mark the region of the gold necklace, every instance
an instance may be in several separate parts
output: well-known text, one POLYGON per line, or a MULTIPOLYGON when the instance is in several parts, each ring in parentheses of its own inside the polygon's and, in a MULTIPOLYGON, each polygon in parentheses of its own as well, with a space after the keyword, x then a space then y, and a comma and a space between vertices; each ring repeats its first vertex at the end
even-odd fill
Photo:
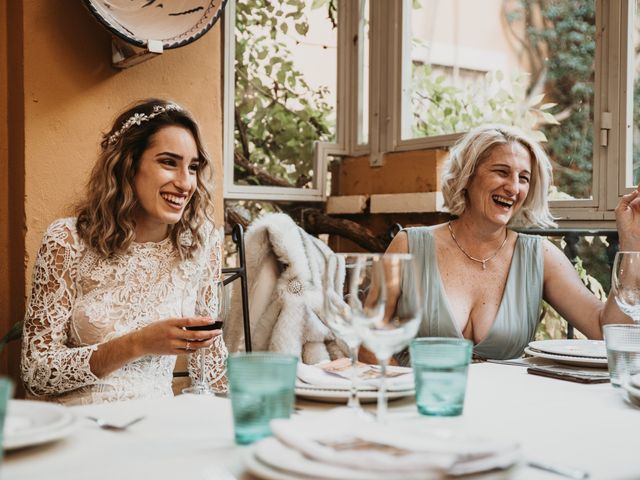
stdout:
POLYGON ((479 259, 472 256, 465 251, 456 238, 451 225, 451 220, 448 223, 448 228, 451 236, 453 240, 462 253, 468 258, 473 261, 482 264, 482 269, 486 271, 486 263, 496 257, 506 243, 508 238, 508 229, 506 232, 505 238, 502 243, 494 253, 488 257, 484 259, 479 259))

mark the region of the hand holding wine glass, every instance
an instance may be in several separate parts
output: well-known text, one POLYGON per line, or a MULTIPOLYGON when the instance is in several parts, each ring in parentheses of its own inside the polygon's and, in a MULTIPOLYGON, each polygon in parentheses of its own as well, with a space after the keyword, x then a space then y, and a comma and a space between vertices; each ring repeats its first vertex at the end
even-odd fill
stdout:
MULTIPOLYGON (((224 323, 228 317, 229 309, 229 300, 227 290, 221 280, 215 283, 215 290, 218 302, 217 317, 215 321, 209 324, 205 325, 186 327, 189 330, 218 330, 222 328, 224 323)), ((190 387, 183 389, 183 393, 191 393, 201 395, 211 395, 217 393, 211 389, 208 382, 206 365, 207 355, 211 353, 206 347, 199 350, 199 374, 197 379, 190 387)), ((185 310, 183 306, 183 316, 185 310)))

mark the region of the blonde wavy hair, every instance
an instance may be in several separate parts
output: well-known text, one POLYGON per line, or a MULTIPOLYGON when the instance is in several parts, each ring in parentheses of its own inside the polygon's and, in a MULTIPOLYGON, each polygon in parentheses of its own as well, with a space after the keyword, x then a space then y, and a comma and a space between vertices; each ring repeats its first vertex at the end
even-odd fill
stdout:
POLYGON ((143 153, 148 147, 153 137, 160 129, 170 126, 182 127, 191 132, 197 147, 199 163, 196 188, 179 222, 169 227, 171 241, 182 258, 191 258, 204 242, 203 227, 207 221, 212 222, 213 209, 212 194, 209 186, 212 181, 212 165, 202 142, 198 126, 190 113, 173 102, 157 99, 148 99, 137 103, 119 115, 101 142, 101 151, 88 180, 85 197, 76 205, 77 229, 80 238, 103 256, 108 257, 126 251, 135 239, 135 221, 134 216, 138 203, 134 190, 133 183, 143 153), (136 120, 145 117, 143 121, 136 120))
POLYGON ((466 188, 472 180, 479 164, 491 155, 492 150, 500 145, 519 144, 529 152, 532 168, 529 191, 521 207, 509 222, 510 227, 551 227, 556 226, 554 219, 549 210, 548 193, 552 178, 552 168, 550 160, 540 145, 516 127, 501 125, 484 125, 471 130, 454 145, 443 168, 442 183, 442 191, 445 205, 451 214, 458 216, 464 212, 466 207, 466 188))

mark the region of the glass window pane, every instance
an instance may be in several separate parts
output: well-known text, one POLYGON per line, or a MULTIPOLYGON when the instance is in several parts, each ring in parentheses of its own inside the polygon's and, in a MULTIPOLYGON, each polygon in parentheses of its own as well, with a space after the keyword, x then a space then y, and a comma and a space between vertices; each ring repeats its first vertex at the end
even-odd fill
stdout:
POLYGON ((337 56, 337 2, 305 2, 301 0, 236 0, 235 41, 234 184, 313 188, 314 145, 316 141, 335 141, 336 130, 337 56))
POLYGON ((402 112, 402 139, 409 139, 467 131, 474 126, 485 123, 502 123, 518 125, 541 140, 554 164, 555 198, 590 198, 592 190, 593 100, 595 61, 595 0, 451 0, 446 2, 435 0, 405 0, 404 5, 402 112))

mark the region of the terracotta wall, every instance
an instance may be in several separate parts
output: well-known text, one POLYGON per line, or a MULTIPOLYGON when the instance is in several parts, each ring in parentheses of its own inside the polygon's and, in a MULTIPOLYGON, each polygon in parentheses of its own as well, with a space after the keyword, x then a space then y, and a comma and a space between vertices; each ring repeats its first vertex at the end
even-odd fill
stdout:
MULTIPOLYGON (((0 84, 3 88, 0 103, 3 113, 0 139, 8 135, 9 155, 0 141, 0 168, 4 174, 8 157, 11 184, 15 184, 13 191, 0 197, 0 213, 4 215, 9 209, 19 213, 9 215, 9 232, 0 231, 0 253, 8 252, 13 264, 9 280, 14 287, 9 296, 2 289, 2 333, 24 313, 23 299, 28 292, 30 273, 43 231, 53 219, 70 214, 69 208, 81 192, 97 152, 99 137, 122 108, 137 99, 155 96, 173 99, 189 108, 199 121, 216 169, 216 184, 221 186, 222 130, 221 107, 221 31, 219 23, 207 34, 196 42, 183 48, 167 51, 157 58, 122 71, 111 68, 111 36, 93 18, 79 1, 12 0, 6 12, 0 13, 0 22, 9 35, 0 48, 0 84), (8 299, 9 309, 4 308, 8 299)), ((17 359, 14 352, 1 370, 16 375, 17 359)), ((222 189, 216 189, 216 212, 222 212, 222 189)), ((4 284, 5 264, 1 263, 4 284)))

